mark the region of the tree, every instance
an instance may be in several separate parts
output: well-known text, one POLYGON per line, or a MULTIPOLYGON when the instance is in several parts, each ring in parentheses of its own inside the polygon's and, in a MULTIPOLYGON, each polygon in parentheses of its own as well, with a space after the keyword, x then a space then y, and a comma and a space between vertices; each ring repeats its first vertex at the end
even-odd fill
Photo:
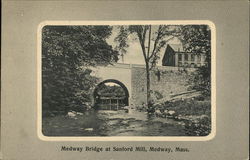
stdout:
POLYGON ((102 84, 99 88, 97 94, 98 92, 98 95, 109 97, 124 97, 125 95, 124 89, 121 86, 117 85, 109 86, 111 85, 102 84))
POLYGON ((106 65, 110 63, 118 61, 118 52, 114 51, 112 47, 106 43, 106 39, 111 35, 112 27, 108 26, 45 26, 42 31, 42 101, 43 111, 62 111, 66 113, 71 109, 83 106, 85 102, 90 102, 90 89, 94 86, 97 81, 96 77, 91 76, 91 70, 88 66, 96 66, 97 64, 106 65))
POLYGON ((150 93, 150 70, 152 70, 155 66, 159 58, 159 54, 162 48, 164 47, 168 40, 172 39, 175 35, 176 31, 176 27, 172 26, 160 25, 155 26, 149 25, 132 25, 128 26, 121 26, 119 27, 120 29, 115 41, 118 42, 116 49, 121 52, 122 55, 126 53, 126 48, 128 48, 129 47, 128 42, 128 38, 131 34, 138 41, 141 47, 143 56, 144 57, 146 72, 146 86, 147 102, 147 106, 150 107, 150 100, 151 102, 150 93))
POLYGON ((179 31, 180 31, 179 37, 181 40, 184 46, 185 51, 190 52, 192 52, 198 54, 205 54, 206 57, 205 62, 206 60, 206 65, 199 68, 197 70, 194 74, 192 81, 194 83, 193 86, 196 89, 204 91, 204 93, 209 95, 211 90, 211 30, 208 25, 185 25, 180 27, 179 31))

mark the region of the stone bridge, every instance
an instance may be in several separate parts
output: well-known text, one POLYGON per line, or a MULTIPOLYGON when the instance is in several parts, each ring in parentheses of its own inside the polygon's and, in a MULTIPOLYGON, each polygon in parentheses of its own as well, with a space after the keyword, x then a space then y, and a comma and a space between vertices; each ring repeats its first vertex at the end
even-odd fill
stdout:
MULTIPOLYGON (((112 82, 117 84, 121 86, 124 90, 128 97, 128 105, 141 105, 146 102, 146 73, 144 65, 132 64, 127 64, 117 63, 113 65, 109 65, 105 67, 98 67, 93 69, 93 75, 101 79, 97 86, 103 83, 112 82)), ((151 72, 151 88, 153 95, 154 99, 169 98, 172 94, 176 94, 190 90, 189 89, 189 85, 187 81, 190 77, 190 73, 196 69, 192 68, 184 69, 179 67, 165 66, 158 66, 153 70, 151 72)))

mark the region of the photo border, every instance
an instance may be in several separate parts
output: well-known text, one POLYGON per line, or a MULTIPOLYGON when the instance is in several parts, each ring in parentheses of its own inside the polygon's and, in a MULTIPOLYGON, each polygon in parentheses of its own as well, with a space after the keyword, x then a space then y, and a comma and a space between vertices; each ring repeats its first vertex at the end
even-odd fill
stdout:
POLYGON ((36 99, 37 109, 37 134, 39 138, 44 141, 205 141, 212 140, 216 135, 216 29, 215 25, 212 21, 208 20, 181 20, 167 21, 162 21, 45 21, 41 22, 38 26, 37 33, 37 95, 36 99), (205 136, 108 136, 110 137, 102 136, 83 136, 79 137, 75 136, 66 137, 44 136, 42 132, 42 57, 41 59, 42 51, 42 28, 47 25, 61 26, 62 25, 150 25, 158 25, 162 24, 167 25, 208 25, 211 30, 211 131, 209 135, 205 136))

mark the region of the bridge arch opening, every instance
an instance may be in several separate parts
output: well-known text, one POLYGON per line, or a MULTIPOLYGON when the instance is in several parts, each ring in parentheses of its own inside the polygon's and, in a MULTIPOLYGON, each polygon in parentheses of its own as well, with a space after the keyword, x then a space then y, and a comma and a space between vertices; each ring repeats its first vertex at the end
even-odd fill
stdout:
POLYGON ((113 79, 108 79, 99 83, 95 88, 93 93, 94 101, 94 106, 96 109, 105 110, 119 110, 123 109, 124 106, 128 106, 129 104, 129 92, 126 86, 121 82, 117 80, 113 79))

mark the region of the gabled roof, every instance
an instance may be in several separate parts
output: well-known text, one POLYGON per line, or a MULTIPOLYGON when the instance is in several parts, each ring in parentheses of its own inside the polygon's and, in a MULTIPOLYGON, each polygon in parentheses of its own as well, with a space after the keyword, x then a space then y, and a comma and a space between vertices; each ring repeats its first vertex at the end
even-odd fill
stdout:
POLYGON ((167 44, 176 52, 184 52, 182 44, 167 44))

